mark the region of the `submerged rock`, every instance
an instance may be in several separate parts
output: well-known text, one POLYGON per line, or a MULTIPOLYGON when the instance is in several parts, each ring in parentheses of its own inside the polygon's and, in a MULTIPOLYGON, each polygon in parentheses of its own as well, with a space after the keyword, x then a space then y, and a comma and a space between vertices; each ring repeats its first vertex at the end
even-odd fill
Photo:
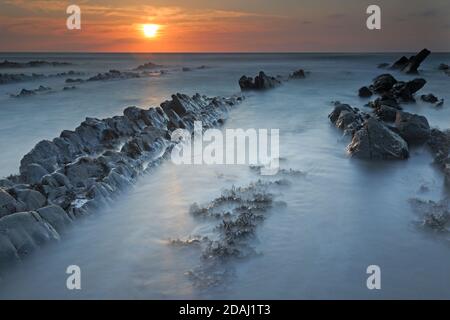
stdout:
POLYGON ((398 159, 405 159, 409 157, 409 151, 407 143, 403 139, 403 138, 391 130, 385 125, 379 121, 373 118, 369 118, 365 122, 360 130, 356 131, 348 148, 349 153, 354 157, 365 159, 379 160, 398 159))
POLYGON ((429 103, 434 103, 438 102, 438 98, 432 94, 431 93, 426 95, 421 95, 421 100, 429 103))
POLYGON ((302 79, 306 77, 305 71, 302 69, 300 69, 293 72, 293 73, 289 75, 289 78, 294 79, 302 79))

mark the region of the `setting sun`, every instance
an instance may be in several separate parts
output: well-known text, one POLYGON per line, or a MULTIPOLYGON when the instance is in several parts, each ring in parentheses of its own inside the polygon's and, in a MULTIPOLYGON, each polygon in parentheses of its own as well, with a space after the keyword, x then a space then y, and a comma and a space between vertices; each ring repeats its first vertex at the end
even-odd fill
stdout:
POLYGON ((160 27, 159 25, 155 24, 147 24, 143 25, 143 30, 145 37, 152 38, 156 37, 158 31, 160 27))

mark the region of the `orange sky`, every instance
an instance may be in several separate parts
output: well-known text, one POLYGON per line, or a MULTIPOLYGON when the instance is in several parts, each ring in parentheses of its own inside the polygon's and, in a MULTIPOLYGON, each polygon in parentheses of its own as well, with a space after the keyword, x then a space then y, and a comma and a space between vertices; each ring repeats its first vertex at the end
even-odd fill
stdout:
POLYGON ((365 28, 367 2, 357 0, 317 0, 311 1, 289 0, 191 0, 156 0, 152 1, 132 0, 125 1, 109 0, 82 0, 76 1, 48 0, 3 0, 0 4, 0 51, 68 51, 147 52, 188 52, 333 51, 415 51, 424 47, 437 51, 450 51, 450 25, 448 21, 450 3, 446 0, 387 0, 377 1, 382 9, 382 31, 370 31, 365 28), (66 25, 66 9, 69 4, 77 4, 82 10, 82 30, 67 30, 66 25), (141 25, 151 23, 162 25, 157 37, 150 39, 143 36, 141 25))

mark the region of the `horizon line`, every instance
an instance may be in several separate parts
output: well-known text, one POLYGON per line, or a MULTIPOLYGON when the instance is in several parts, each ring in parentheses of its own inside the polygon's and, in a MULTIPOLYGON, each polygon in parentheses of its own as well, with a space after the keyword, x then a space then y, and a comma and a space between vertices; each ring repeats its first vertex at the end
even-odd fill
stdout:
MULTIPOLYGON (((0 51, 0 54, 9 54, 13 53, 26 54, 40 54, 44 53, 51 54, 98 54, 326 54, 330 53, 351 54, 359 53, 372 54, 401 53, 413 53, 418 52, 422 49, 418 49, 417 51, 370 51, 189 51, 147 52, 140 51, 136 52, 128 51, 0 51)), ((450 53, 450 51, 442 51, 438 50, 436 51, 432 51, 432 53, 450 53)))

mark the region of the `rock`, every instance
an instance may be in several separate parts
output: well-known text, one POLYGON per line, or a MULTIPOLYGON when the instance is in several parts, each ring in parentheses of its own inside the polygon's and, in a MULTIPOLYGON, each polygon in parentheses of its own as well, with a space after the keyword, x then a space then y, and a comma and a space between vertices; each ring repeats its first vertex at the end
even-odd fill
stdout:
POLYGON ((396 116, 398 111, 398 109, 385 105, 381 105, 375 109, 374 112, 378 117, 380 120, 388 122, 393 122, 396 120, 396 116))
POLYGON ((182 70, 183 72, 187 72, 192 71, 192 69, 188 67, 183 67, 182 70))
POLYGON ((241 90, 261 90, 273 88, 279 85, 280 83, 281 82, 274 77, 268 76, 263 72, 262 71, 255 77, 254 82, 251 77, 242 76, 239 81, 239 83, 241 90))
POLYGON ((435 159, 435 163, 444 168, 447 159, 449 155, 450 149, 450 131, 442 131, 438 129, 434 128, 430 130, 430 137, 427 142, 428 145, 432 152, 435 159))
POLYGON ((395 123, 400 135, 410 144, 425 142, 430 137, 431 131, 430 127, 427 120, 424 116, 398 111, 396 118, 395 123))
POLYGON ((352 142, 348 145, 348 150, 351 156, 364 159, 382 160, 393 159, 405 159, 409 157, 409 152, 407 143, 399 135, 395 133, 382 123, 374 118, 370 118, 362 125, 364 126, 353 135, 352 142))
POLYGON ((421 95, 421 100, 422 100, 429 103, 434 103, 438 102, 438 98, 432 94, 431 93, 426 95, 421 95))
MULTIPOLYGON (((0 218, 0 234, 6 237, 10 242, 3 241, 3 245, 7 244, 6 247, 0 247, 0 255, 5 255, 6 251, 7 260, 11 256, 9 242, 13 246, 18 256, 21 257, 28 255, 44 244, 51 241, 59 240, 59 235, 53 227, 52 227, 35 212, 19 212, 0 218)), ((9 260, 0 261, 0 265, 2 265, 10 262, 9 260)))
POLYGON ((154 69, 162 66, 159 65, 151 62, 149 62, 141 65, 140 65, 133 70, 137 71, 148 70, 154 69))
POLYGON ((412 73, 414 74, 418 72, 418 68, 422 62, 426 59, 431 52, 427 49, 423 49, 416 55, 410 58, 407 64, 403 69, 402 67, 402 71, 408 73, 412 73))
POLYGON ((372 92, 368 87, 364 86, 359 89, 358 94, 361 97, 368 97, 372 96, 372 92))
POLYGON ((26 174, 25 175, 25 181, 28 183, 32 184, 39 183, 44 176, 48 174, 48 171, 38 164, 34 163, 27 165, 26 169, 25 170, 26 174))
POLYGON ((438 68, 438 70, 443 70, 441 71, 449 70, 450 68, 450 66, 446 64, 442 63, 441 63, 438 68))
POLYGON ((37 211, 41 217, 51 225, 59 234, 63 233, 72 222, 72 221, 67 214, 61 207, 55 205, 51 205, 38 209, 37 211))
POLYGON ((409 59, 405 56, 403 56, 397 60, 391 67, 391 69, 400 69, 400 70, 404 68, 409 62, 409 59))
POLYGON ((426 80, 421 78, 417 78, 407 82, 398 82, 393 86, 392 91, 393 95, 397 98, 401 99, 401 100, 406 102, 415 101, 413 95, 419 90, 426 84, 426 80))
POLYGON ((397 81, 392 75, 388 74, 383 74, 378 76, 373 80, 373 84, 372 86, 374 91, 378 93, 382 93, 391 90, 393 86, 397 83, 397 81))
POLYGON ((303 69, 299 69, 299 70, 294 71, 289 77, 293 79, 302 79, 306 77, 305 73, 303 69))
POLYGON ((18 211, 19 208, 21 208, 20 204, 17 201, 12 195, 2 188, 0 188, 0 218, 6 215, 8 215, 18 211))
POLYGON ((90 178, 99 179, 104 178, 107 174, 109 170, 106 165, 102 163, 97 159, 89 157, 82 157, 76 162, 65 166, 64 170, 64 174, 74 186, 87 187, 89 183, 90 178))
POLYGON ((0 188, 9 189, 7 188, 12 188, 14 184, 13 182, 8 179, 0 179, 0 188))
POLYGON ((27 189, 23 189, 25 190, 18 190, 16 191, 17 197, 18 200, 25 204, 25 206, 24 210, 28 211, 32 211, 40 208, 44 206, 46 202, 46 198, 39 192, 35 190, 27 189))
POLYGON ((389 65, 389 63, 379 63, 377 67, 381 69, 387 68, 389 65))
POLYGON ((6 60, 2 61, 4 62, 0 62, 0 68, 26 68, 33 67, 54 66, 65 66, 72 65, 72 63, 64 62, 45 61, 41 60, 36 60, 23 63, 21 62, 14 62, 6 60))
POLYGON ((341 112, 346 111, 353 112, 353 108, 350 105, 346 104, 337 103, 336 102, 335 107, 332 112, 328 115, 328 117, 333 124, 335 124, 339 117, 341 113, 341 112))

